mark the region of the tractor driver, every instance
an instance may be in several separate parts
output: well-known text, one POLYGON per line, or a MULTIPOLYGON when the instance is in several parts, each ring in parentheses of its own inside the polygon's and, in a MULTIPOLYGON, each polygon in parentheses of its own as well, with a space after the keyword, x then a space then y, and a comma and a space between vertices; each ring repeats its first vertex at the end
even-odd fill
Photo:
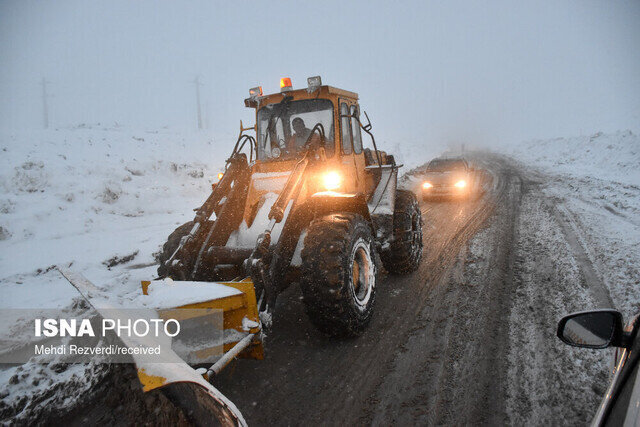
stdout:
POLYGON ((304 122, 302 118, 297 117, 292 120, 292 126, 295 133, 291 136, 287 147, 290 152, 296 152, 299 148, 303 147, 305 143, 308 139, 311 134, 311 130, 306 127, 304 122))

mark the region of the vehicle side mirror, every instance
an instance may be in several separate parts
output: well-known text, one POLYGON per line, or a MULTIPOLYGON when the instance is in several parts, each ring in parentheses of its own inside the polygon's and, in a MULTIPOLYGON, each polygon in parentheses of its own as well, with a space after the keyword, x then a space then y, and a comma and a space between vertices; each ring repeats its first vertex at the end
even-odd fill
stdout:
POLYGON ((601 310, 597 310, 573 313, 562 318, 558 324, 557 335, 560 339, 567 344, 578 347, 597 349, 605 348, 611 346, 622 346, 623 329, 621 312, 611 309, 605 309, 601 310))
POLYGON ((364 126, 358 117, 358 121, 360 122, 360 126, 361 126, 363 130, 371 135, 370 131, 372 128, 372 126, 368 115, 366 111, 364 111, 364 114, 367 120, 367 124, 365 125, 364 126))

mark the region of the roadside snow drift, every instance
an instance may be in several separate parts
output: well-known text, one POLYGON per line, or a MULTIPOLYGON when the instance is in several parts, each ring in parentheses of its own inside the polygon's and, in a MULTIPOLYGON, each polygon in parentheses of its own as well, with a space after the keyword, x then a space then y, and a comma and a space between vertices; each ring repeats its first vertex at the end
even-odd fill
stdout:
POLYGON ((138 288, 140 279, 151 279, 155 272, 153 253, 160 248, 168 234, 178 225, 192 219, 192 209, 200 205, 208 195, 211 183, 223 165, 227 150, 213 144, 212 139, 204 134, 181 135, 168 132, 135 132, 118 129, 81 129, 42 131, 0 134, 0 283, 4 295, 0 307, 25 308, 49 307, 54 308, 66 306, 77 293, 51 266, 71 266, 102 287, 115 287, 115 294, 124 294, 138 288), (132 270, 125 268, 133 265, 142 268, 132 270))
POLYGON ((628 130, 610 134, 597 133, 590 136, 526 142, 510 149, 512 155, 526 165, 532 166, 543 174, 540 180, 545 182, 543 190, 553 201, 566 218, 580 242, 600 279, 608 288, 615 307, 623 312, 627 319, 640 311, 640 137, 628 130))

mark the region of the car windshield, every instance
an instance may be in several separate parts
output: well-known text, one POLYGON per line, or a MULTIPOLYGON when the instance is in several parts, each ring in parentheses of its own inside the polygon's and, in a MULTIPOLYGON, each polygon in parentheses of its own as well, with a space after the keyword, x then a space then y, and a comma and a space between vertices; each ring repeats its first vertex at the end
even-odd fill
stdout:
POLYGON ((287 101, 265 106, 258 111, 258 139, 257 143, 258 159, 263 160, 274 158, 294 157, 303 150, 305 142, 308 140, 315 125, 319 123, 324 127, 326 142, 325 147, 327 156, 332 156, 334 147, 334 135, 333 104, 327 99, 313 99, 311 100, 287 101))
POLYGON ((465 164, 463 160, 455 159, 438 159, 430 162, 427 168, 427 171, 439 172, 454 171, 463 171, 466 169, 465 164))

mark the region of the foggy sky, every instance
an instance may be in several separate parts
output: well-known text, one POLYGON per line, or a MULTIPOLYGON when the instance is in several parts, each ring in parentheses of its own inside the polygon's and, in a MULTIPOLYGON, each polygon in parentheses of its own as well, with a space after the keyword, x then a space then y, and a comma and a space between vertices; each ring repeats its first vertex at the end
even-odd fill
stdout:
POLYGON ((350 2, 304 2, 51 1, 0 1, 0 130, 42 127, 41 77, 49 80, 51 127, 63 128, 84 123, 118 124, 135 128, 195 129, 196 125, 194 77, 201 76, 204 119, 208 132, 219 139, 236 135, 239 118, 253 125, 253 117, 243 104, 250 87, 262 85, 266 93, 278 90, 279 77, 290 76, 295 87, 305 87, 307 76, 322 75, 323 83, 359 92, 363 109, 369 112, 377 138, 382 141, 438 144, 456 141, 480 144, 640 128, 640 1, 537 1, 528 3, 508 1, 350 2))

